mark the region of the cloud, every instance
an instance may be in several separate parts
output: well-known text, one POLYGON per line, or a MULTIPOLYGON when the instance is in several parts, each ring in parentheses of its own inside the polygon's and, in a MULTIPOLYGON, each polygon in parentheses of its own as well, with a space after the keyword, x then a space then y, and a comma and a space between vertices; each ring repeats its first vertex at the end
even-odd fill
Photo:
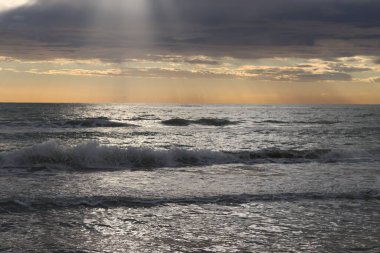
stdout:
POLYGON ((242 76, 250 77, 255 80, 278 81, 300 81, 304 82, 317 81, 348 81, 352 80, 351 75, 346 73, 331 71, 324 71, 319 73, 310 69, 305 69, 301 67, 253 67, 250 68, 246 66, 244 72, 242 72, 242 76))
POLYGON ((201 56, 195 57, 190 57, 184 60, 185 63, 193 64, 208 65, 217 65, 221 64, 221 62, 217 60, 212 59, 208 57, 201 56))
POLYGON ((82 76, 109 77, 128 77, 161 78, 174 78, 203 79, 201 78, 210 79, 230 79, 236 77, 230 74, 219 73, 206 70, 188 70, 172 68, 130 68, 127 67, 123 68, 101 69, 57 69, 39 69, 35 68, 24 71, 17 71, 18 73, 23 72, 31 74, 46 75, 59 75, 82 76))
POLYGON ((379 62, 380 56, 380 2, 373 0, 312 0, 308 1, 300 0, 216 0, 83 0, 79 1, 61 0, 36 0, 27 4, 0 13, 0 60, 3 71, 19 66, 21 71, 39 74, 128 77, 132 76, 158 78, 211 78, 228 79, 232 78, 275 81, 328 81, 373 80, 380 72, 379 62))
MULTIPOLYGON (((257 61, 255 65, 239 65, 240 60, 230 59, 228 63, 218 64, 192 64, 194 63, 182 64, 189 58, 173 55, 160 55, 158 56, 152 56, 152 60, 146 60, 132 59, 122 64, 103 63, 96 60, 86 60, 76 61, 61 59, 45 62, 17 61, 21 64, 26 65, 18 72, 25 72, 33 74, 56 75, 92 76, 109 77, 133 77, 156 78, 187 78, 194 79, 198 78, 217 79, 242 79, 266 81, 290 81, 295 82, 336 81, 353 81, 375 82, 376 76, 380 72, 375 65, 368 64, 374 60, 367 57, 361 57, 341 58, 327 61, 319 59, 310 59, 306 60, 298 59, 294 59, 292 64, 290 59, 269 59, 257 61)), ((212 58, 206 58, 203 56, 198 56, 193 59, 199 60, 212 61, 212 58)))
MULTIPOLYGON (((148 55, 144 57, 145 59, 146 60, 158 62, 180 63, 194 64, 203 65, 217 65, 222 64, 222 60, 220 59, 215 58, 202 55, 187 56, 179 55, 148 55)), ((133 59, 135 61, 142 61, 142 59, 133 59)), ((131 59, 126 59, 128 60, 126 61, 131 60, 131 59)))
POLYGON ((35 69, 31 69, 24 72, 32 74, 51 75, 61 75, 82 76, 120 76, 121 74, 121 70, 119 69, 110 69, 100 70, 80 69, 53 69, 49 70, 35 69))
POLYGON ((79 1, 63 0, 39 0, 32 4, 0 13, 0 55, 22 59, 43 60, 60 58, 81 59, 100 59, 107 62, 121 62, 129 58, 149 58, 148 55, 180 55, 187 58, 183 62, 190 64, 217 65, 220 63, 211 59, 225 57, 248 59, 279 57, 289 57, 329 59, 359 55, 380 56, 380 2, 375 0, 306 0, 256 0, 191 0, 83 0, 79 1), (205 58, 190 58, 201 54, 205 58))

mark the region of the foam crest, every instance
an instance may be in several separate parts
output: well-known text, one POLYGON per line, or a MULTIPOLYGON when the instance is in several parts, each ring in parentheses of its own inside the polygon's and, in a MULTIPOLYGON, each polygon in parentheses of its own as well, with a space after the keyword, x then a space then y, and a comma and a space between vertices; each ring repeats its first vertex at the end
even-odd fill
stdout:
POLYGON ((231 161, 232 156, 225 153, 206 150, 189 150, 177 148, 168 150, 139 147, 132 147, 122 148, 115 146, 103 146, 96 142, 91 142, 76 146, 66 146, 54 141, 44 143, 28 148, 0 154, 0 167, 19 167, 49 165, 62 165, 67 167, 79 169, 98 168, 102 168, 106 169, 111 168, 146 168, 169 167, 194 166, 201 165, 227 163, 231 161))
POLYGON ((379 154, 379 150, 335 150, 325 149, 293 150, 279 149, 275 148, 249 151, 217 151, 197 149, 174 148, 170 149, 158 149, 143 147, 129 147, 123 148, 115 146, 109 146, 101 145, 96 142, 91 142, 75 146, 71 146, 63 145, 55 141, 51 141, 26 148, 13 151, 0 153, 0 167, 5 168, 34 168, 59 167, 83 170, 90 169, 132 169, 174 167, 199 166, 222 164, 241 163, 245 164, 264 163, 295 163, 318 162, 322 163, 335 162, 354 162, 358 160, 376 160, 379 154))

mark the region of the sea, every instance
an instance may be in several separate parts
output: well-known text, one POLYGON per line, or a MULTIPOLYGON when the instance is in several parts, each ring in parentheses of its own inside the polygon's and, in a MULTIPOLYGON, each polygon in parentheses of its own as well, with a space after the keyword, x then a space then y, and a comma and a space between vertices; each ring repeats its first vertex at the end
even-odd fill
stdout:
POLYGON ((157 105, 135 104, 0 104, 0 252, 254 252, 380 252, 380 105, 157 105))

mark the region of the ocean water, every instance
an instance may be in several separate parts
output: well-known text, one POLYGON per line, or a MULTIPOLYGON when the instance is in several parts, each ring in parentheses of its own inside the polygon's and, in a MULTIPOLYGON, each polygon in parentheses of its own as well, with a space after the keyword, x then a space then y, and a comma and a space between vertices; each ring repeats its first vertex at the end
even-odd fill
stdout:
POLYGON ((269 106, 137 105, 45 104, 0 104, 0 252, 380 252, 380 106, 269 106))

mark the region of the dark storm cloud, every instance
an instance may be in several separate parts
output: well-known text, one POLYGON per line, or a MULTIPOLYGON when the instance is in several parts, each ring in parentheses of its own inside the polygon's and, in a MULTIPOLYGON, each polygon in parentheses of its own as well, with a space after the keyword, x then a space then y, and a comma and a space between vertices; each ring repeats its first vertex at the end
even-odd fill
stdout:
MULTIPOLYGON (((343 56, 363 55, 380 56, 380 1, 374 0, 255 0, 108 0, 82 0, 78 1, 64 0, 37 0, 35 3, 0 14, 0 55, 28 59, 72 58, 99 58, 106 61, 119 62, 125 58, 142 57, 149 54, 170 55, 174 54, 187 56, 202 55, 214 57, 257 58, 274 57, 333 58, 343 56), (144 3, 149 19, 142 14, 141 9, 134 8, 144 3)), ((210 60, 190 59, 187 63, 216 65, 218 62, 210 60)))

